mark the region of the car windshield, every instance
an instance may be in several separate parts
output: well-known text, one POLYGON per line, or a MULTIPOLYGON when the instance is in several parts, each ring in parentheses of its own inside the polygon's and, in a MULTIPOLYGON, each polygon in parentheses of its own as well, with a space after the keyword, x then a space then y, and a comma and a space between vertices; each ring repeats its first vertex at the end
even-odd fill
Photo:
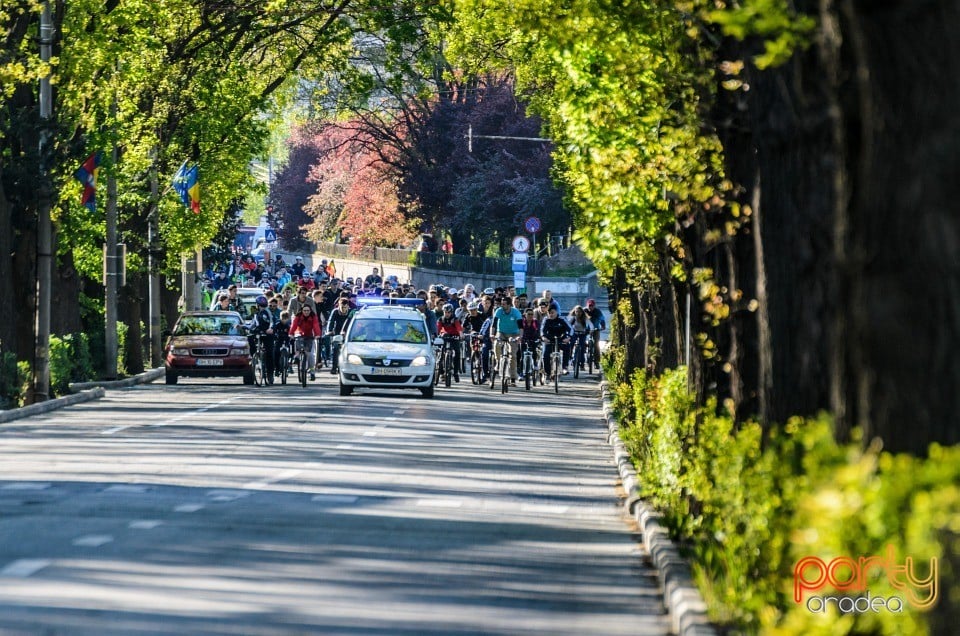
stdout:
POLYGON ((422 321, 402 319, 386 320, 355 318, 348 334, 348 340, 358 342, 396 342, 420 344, 428 342, 428 338, 422 321))
POLYGON ((183 316, 178 322, 174 330, 174 335, 180 336, 187 335, 240 335, 240 320, 233 316, 183 316))

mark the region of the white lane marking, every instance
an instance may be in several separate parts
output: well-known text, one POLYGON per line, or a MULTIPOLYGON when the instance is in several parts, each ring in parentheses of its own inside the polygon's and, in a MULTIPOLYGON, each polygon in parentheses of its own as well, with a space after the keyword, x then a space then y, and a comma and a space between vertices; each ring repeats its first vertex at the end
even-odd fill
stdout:
POLYGON ((224 502, 228 501, 232 501, 249 496, 250 493, 242 490, 211 490, 206 493, 206 496, 211 498, 211 500, 224 502))
POLYGON ((322 457, 336 457, 340 454, 339 453, 335 451, 327 451, 321 454, 322 457))
POLYGON ((84 535, 73 540, 72 544, 76 546, 93 547, 98 547, 113 541, 113 537, 110 535, 84 535))
MULTIPOLYGON (((146 424, 146 426, 155 427, 164 426, 193 417, 198 414, 211 410, 229 403, 237 399, 240 396, 235 396, 218 402, 180 415, 160 422, 146 424)), ((132 427, 141 425, 139 424, 128 424, 107 429, 101 432, 101 434, 108 435, 125 430, 132 427)))
POLYGON ((0 489, 4 490, 25 491, 42 490, 50 488, 53 484, 49 483, 29 482, 15 482, 0 487, 0 489))
POLYGON ((148 530, 153 529, 161 525, 164 522, 157 520, 137 520, 129 523, 128 528, 133 529, 139 529, 148 530))
POLYGON ((51 564, 51 560, 41 559, 19 559, 10 563, 2 569, 0 569, 0 577, 14 577, 23 578, 28 577, 51 564))
POLYGON ((301 469, 290 469, 277 474, 276 476, 262 480, 248 482, 242 486, 244 489, 255 490, 264 489, 272 484, 292 478, 303 472, 301 469))
POLYGON ((393 416, 385 418, 385 421, 395 422, 399 419, 396 417, 391 417, 393 416))
POLYGON ((364 438, 365 437, 374 437, 378 435, 377 431, 368 431, 363 433, 364 438))
POLYGON ((331 504, 344 503, 354 503, 360 498, 357 496, 349 495, 327 494, 321 494, 312 496, 311 500, 315 502, 331 504))
POLYGON ((354 446, 350 444, 341 444, 335 447, 338 449, 341 450, 349 450, 354 448, 354 446))
POLYGON ((567 512, 570 506, 559 505, 537 504, 523 504, 520 508, 522 512, 525 512, 541 514, 563 514, 567 512))
POLYGON ((180 512, 189 513, 196 512, 204 508, 204 505, 200 504, 182 504, 174 507, 174 512, 180 512))
POLYGON ((148 486, 123 484, 115 484, 117 485, 112 485, 103 490, 106 492, 133 493, 143 493, 148 490, 148 486))
POLYGON ((463 500, 449 499, 431 499, 418 499, 415 506, 422 507, 447 508, 460 508, 463 504, 463 500))
MULTIPOLYGON (((406 411, 406 409, 398 409, 393 411, 394 415, 403 415, 406 411)), ((386 418, 389 419, 397 419, 395 418, 386 418)))

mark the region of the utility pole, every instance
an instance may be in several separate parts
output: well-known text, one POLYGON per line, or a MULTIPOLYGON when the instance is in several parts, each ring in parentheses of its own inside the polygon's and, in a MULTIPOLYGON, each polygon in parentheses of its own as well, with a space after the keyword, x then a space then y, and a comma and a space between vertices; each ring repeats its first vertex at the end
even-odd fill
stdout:
MULTIPOLYGON (((33 403, 49 400, 49 348, 52 276, 52 224, 51 220, 52 186, 49 173, 50 153, 50 121, 52 117, 52 92, 49 69, 40 81, 40 121, 39 154, 40 178, 38 196, 36 318, 33 387, 33 403)), ((49 0, 43 2, 40 25, 40 59, 46 64, 50 61, 54 31, 49 0)))
POLYGON ((151 202, 150 211, 147 218, 148 266, 149 327, 150 339, 150 363, 153 368, 162 365, 161 346, 160 285, 157 259, 158 249, 156 244, 157 232, 157 221, 159 198, 159 189, 157 172, 155 160, 157 155, 156 149, 154 149, 154 163, 151 169, 150 183, 151 191, 151 202))
MULTIPOLYGON (((106 242, 104 248, 105 319, 105 379, 110 380, 116 379, 117 373, 118 340, 117 335, 117 295, 118 289, 117 244, 117 185, 115 173, 118 157, 116 142, 114 141, 111 152, 112 169, 108 175, 107 190, 106 229, 106 242)), ((111 105, 111 119, 115 120, 117 113, 116 98, 111 105)))

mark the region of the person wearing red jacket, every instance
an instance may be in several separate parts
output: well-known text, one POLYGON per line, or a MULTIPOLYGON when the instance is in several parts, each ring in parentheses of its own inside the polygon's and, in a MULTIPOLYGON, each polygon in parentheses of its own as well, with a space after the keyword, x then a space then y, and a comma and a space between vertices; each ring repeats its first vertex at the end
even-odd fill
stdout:
POLYGON ((292 320, 290 327, 289 334, 291 338, 302 337, 304 344, 304 348, 308 355, 308 366, 310 381, 315 380, 314 368, 315 362, 315 355, 314 351, 316 339, 322 336, 322 332, 317 314, 313 310, 311 305, 304 303, 292 320))
POLYGON ((463 326, 461 322, 455 315, 454 306, 450 303, 444 304, 442 317, 437 321, 437 334, 446 342, 451 341, 452 348, 454 353, 454 380, 459 383, 459 371, 461 367, 461 340, 463 332, 463 326))

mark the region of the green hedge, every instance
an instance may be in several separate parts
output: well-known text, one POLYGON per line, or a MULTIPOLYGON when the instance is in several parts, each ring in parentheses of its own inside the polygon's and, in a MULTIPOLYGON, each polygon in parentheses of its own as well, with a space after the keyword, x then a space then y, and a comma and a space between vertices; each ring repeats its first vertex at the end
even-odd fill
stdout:
MULTIPOLYGON (((801 634, 925 634, 957 624, 956 609, 960 595, 956 556, 960 551, 960 447, 944 448, 933 444, 926 459, 882 452, 876 445, 862 451, 861 444, 837 445, 829 417, 797 418, 766 433, 755 421, 738 426, 712 402, 698 409, 687 391, 685 367, 652 378, 637 370, 628 382, 614 383, 614 405, 621 421, 621 435, 637 466, 644 498, 657 508, 691 560, 695 579, 708 604, 712 621, 747 633, 801 634), (883 556, 889 544, 894 547, 897 565, 913 556, 918 573, 925 574, 930 557, 939 559, 940 602, 930 611, 887 612, 840 613, 832 603, 827 614, 814 613, 793 601, 793 566, 804 556, 818 556, 826 562, 838 556, 883 556)), ((867 588, 871 597, 899 594, 875 570, 867 588)), ((622 357, 614 350, 606 361, 608 377, 622 377, 622 357)))
POLYGON ((15 354, 11 352, 3 352, 0 356, 0 409, 16 408, 23 405, 31 377, 29 362, 17 362, 15 354))

